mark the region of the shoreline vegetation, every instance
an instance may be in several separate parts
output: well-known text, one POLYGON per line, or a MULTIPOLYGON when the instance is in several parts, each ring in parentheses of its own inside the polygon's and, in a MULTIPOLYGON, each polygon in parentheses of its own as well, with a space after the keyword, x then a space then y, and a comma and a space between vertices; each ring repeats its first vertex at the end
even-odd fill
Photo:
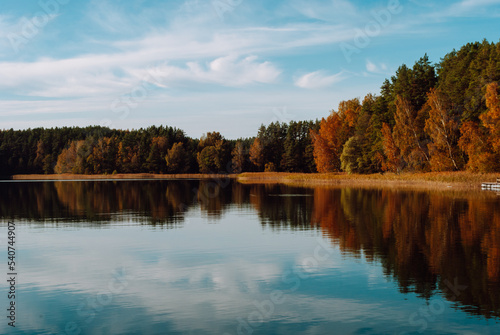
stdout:
POLYGON ((500 177, 499 173, 474 173, 463 171, 456 172, 401 173, 367 174, 327 173, 298 173, 276 172, 261 172, 234 174, 150 174, 146 173, 134 174, 94 175, 66 174, 39 175, 35 174, 27 175, 12 175, 10 180, 23 181, 43 180, 47 181, 76 180, 109 180, 172 179, 214 179, 229 178, 245 184, 284 184, 298 186, 332 186, 381 187, 379 186, 392 187, 433 188, 455 188, 480 189, 483 182, 494 182, 500 177))
POLYGON ((232 174, 163 174, 141 173, 125 173, 123 174, 50 174, 46 175, 42 174, 24 174, 14 175, 9 178, 12 180, 52 180, 56 181, 61 180, 107 180, 111 179, 116 180, 129 180, 152 179, 207 179, 230 178, 234 178, 238 175, 232 174))

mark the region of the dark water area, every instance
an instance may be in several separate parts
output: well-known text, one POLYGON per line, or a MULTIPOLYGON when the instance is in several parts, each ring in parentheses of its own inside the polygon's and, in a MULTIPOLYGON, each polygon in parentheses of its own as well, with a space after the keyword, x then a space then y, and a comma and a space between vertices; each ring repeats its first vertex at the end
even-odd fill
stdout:
MULTIPOLYGON (((16 328, 10 327, 6 316, 0 324, 0 333, 27 334, 437 334, 500 334, 500 197, 493 192, 440 190, 415 191, 392 188, 363 188, 293 187, 282 185, 245 185, 229 180, 154 180, 150 181, 102 181, 0 182, 0 232, 2 267, 7 277, 8 221, 16 223, 16 328)), ((1 306, 7 316, 9 285, 2 280, 1 306)))

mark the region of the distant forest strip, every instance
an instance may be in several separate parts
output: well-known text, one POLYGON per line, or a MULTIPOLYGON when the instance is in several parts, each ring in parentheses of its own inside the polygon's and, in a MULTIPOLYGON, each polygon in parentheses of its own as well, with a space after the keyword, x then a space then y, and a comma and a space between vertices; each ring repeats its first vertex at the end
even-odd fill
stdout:
POLYGON ((119 130, 96 126, 0 131, 0 176, 19 174, 118 174, 141 173, 164 174, 199 173, 281 172, 340 172, 366 174, 388 171, 397 173, 408 172, 451 171, 500 172, 500 105, 499 92, 500 70, 500 43, 490 43, 486 41, 471 43, 449 53, 437 64, 431 64, 426 54, 411 67, 401 65, 393 77, 384 81, 379 95, 368 94, 361 100, 357 98, 340 102, 337 112, 332 110, 330 115, 320 121, 292 121, 287 124, 276 122, 259 127, 256 137, 236 140, 225 139, 219 132, 209 132, 199 139, 189 138, 182 130, 167 126, 157 126, 136 130, 119 130))

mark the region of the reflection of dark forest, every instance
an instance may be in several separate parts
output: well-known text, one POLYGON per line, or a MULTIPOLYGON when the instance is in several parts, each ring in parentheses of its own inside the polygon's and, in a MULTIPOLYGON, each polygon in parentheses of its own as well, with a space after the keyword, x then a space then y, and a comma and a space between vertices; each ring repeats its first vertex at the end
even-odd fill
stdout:
POLYGON ((0 218, 43 222, 78 222, 98 224, 127 221, 169 228, 182 226, 187 211, 200 210, 203 216, 216 219, 235 206, 250 208, 256 211, 263 227, 273 230, 295 230, 318 229, 345 253, 380 262, 388 275, 397 281, 402 292, 414 292, 427 299, 438 292, 471 314, 500 318, 500 199, 489 193, 468 193, 409 191, 386 189, 314 188, 299 188, 280 185, 244 185, 226 180, 155 181, 18 182, 0 183, 0 218), (445 285, 446 281, 468 286, 457 295, 445 285))

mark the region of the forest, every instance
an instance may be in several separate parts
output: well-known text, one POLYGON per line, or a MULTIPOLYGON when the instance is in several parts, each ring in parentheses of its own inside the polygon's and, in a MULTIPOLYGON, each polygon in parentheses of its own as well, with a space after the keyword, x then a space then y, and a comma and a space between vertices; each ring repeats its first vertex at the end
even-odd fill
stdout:
POLYGON ((15 130, 0 130, 0 175, 69 173, 78 174, 155 173, 239 173, 245 171, 323 172, 344 172, 353 173, 452 171, 500 172, 500 104, 499 95, 500 67, 500 42, 492 43, 485 40, 466 45, 445 55, 438 64, 432 64, 426 54, 411 66, 401 65, 393 76, 382 84, 380 93, 343 101, 322 120, 278 122, 260 126, 255 137, 231 140, 216 132, 208 132, 198 139, 188 137, 182 130, 169 126, 153 126, 136 130, 120 130, 97 126, 15 130))

